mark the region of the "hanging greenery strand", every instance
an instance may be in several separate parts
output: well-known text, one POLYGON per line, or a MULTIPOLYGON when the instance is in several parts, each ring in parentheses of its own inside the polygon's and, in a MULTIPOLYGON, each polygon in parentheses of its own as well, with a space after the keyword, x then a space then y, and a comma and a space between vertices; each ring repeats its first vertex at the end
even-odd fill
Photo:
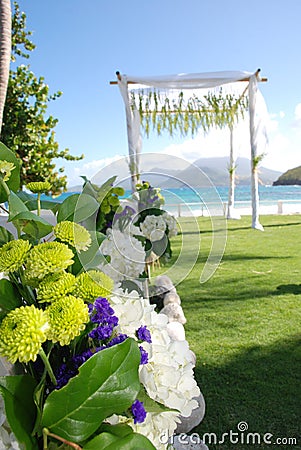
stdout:
POLYGON ((175 97, 169 98, 168 95, 154 89, 139 90, 130 92, 130 98, 131 108, 139 111, 140 117, 141 125, 148 138, 152 129, 160 136, 166 129, 172 137, 178 132, 181 136, 186 136, 190 133, 193 138, 199 129, 208 132, 211 127, 222 128, 226 126, 233 126, 238 119, 243 117, 248 108, 248 100, 245 95, 246 89, 240 97, 230 93, 224 94, 221 87, 218 94, 211 92, 205 95, 200 99, 194 94, 186 100, 182 91, 175 97))

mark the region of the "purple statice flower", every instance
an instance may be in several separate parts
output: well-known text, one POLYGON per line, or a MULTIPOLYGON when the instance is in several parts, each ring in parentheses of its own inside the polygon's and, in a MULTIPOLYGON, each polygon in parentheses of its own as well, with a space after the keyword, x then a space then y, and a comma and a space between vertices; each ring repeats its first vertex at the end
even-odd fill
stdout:
POLYGON ((82 353, 74 356, 69 360, 61 365, 56 375, 57 384, 55 387, 56 389, 60 389, 67 384, 69 380, 78 374, 79 367, 83 364, 92 356, 97 352, 101 350, 106 347, 100 347, 93 350, 89 349, 82 353))
POLYGON ((148 352, 141 346, 139 346, 141 357, 140 364, 143 365, 147 364, 148 362, 148 352))
POLYGON ((100 297, 95 300, 95 301, 93 305, 94 307, 92 310, 92 318, 91 318, 93 322, 101 322, 103 318, 107 318, 108 316, 112 316, 114 315, 114 311, 109 302, 106 298, 100 297))
POLYGON ((146 412, 144 408, 143 402, 138 401, 140 400, 135 400, 131 407, 131 411, 133 415, 134 420, 134 424, 144 422, 147 413, 146 412))
POLYGON ((102 297, 98 297, 95 301, 93 305, 89 305, 89 311, 91 319, 91 322, 99 325, 89 333, 89 337, 100 340, 105 340, 110 338, 113 332, 114 327, 118 325, 118 317, 114 315, 114 311, 107 299, 102 297))
POLYGON ((150 332, 147 328, 146 326, 140 326, 138 330, 137 329, 136 334, 139 340, 148 342, 149 343, 153 342, 152 341, 150 332))
POLYGON ((114 223, 121 218, 134 215, 135 214, 135 210, 131 207, 127 205, 120 213, 115 213, 114 218, 114 223))
POLYGON ((122 333, 118 335, 111 339, 112 340, 108 342, 107 347, 111 347, 120 343, 121 343, 127 339, 129 337, 125 334, 122 334, 122 333))
POLYGON ((89 337, 93 338, 91 339, 104 340, 108 339, 111 337, 113 330, 113 326, 110 324, 106 324, 104 325, 100 325, 94 329, 89 333, 89 337))

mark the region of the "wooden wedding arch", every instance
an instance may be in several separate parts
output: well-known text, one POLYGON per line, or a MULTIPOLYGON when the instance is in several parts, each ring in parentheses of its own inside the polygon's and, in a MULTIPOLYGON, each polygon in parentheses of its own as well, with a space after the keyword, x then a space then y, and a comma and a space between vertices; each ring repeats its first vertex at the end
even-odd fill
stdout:
MULTIPOLYGON (((252 212, 252 228, 263 230, 259 217, 258 169, 258 165, 263 153, 258 140, 259 129, 263 126, 257 107, 258 82, 263 82, 268 80, 260 77, 260 68, 255 73, 240 71, 226 71, 146 77, 123 75, 116 71, 117 80, 109 83, 113 85, 118 85, 124 102, 126 115, 129 161, 129 167, 131 175, 132 190, 134 191, 139 178, 140 155, 142 146, 141 127, 143 114, 162 114, 162 110, 158 109, 157 105, 150 106, 148 102, 147 111, 137 108, 131 100, 131 90, 143 89, 152 90, 156 92, 164 91, 181 92, 189 90, 195 92, 226 87, 233 83, 246 83, 242 93, 234 104, 238 107, 243 96, 247 96, 248 102, 250 141, 252 212)), ((224 125, 233 123, 233 107, 223 111, 221 116, 219 107, 209 102, 209 106, 200 101, 196 95, 197 102, 193 101, 193 107, 189 102, 179 111, 178 105, 173 104, 169 109, 163 111, 169 118, 176 115, 181 118, 198 117, 199 121, 196 126, 202 127, 206 131, 212 126, 222 127, 223 123, 217 121, 224 120, 224 125)), ((230 157, 230 168, 233 163, 230 157)), ((237 115, 238 120, 238 109, 236 109, 237 115)))

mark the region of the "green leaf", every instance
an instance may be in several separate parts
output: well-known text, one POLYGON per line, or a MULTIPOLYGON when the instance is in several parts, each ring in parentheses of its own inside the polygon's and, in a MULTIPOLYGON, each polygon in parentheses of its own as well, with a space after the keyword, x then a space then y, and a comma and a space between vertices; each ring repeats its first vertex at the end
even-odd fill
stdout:
POLYGON ((79 369, 79 374, 70 380, 66 386, 59 390, 53 391, 46 400, 42 418, 42 426, 70 441, 79 442, 87 439, 96 431, 103 420, 113 414, 121 414, 132 405, 140 389, 138 371, 140 360, 140 352, 137 344, 134 340, 129 338, 122 343, 97 353, 84 363, 79 369))
MULTIPOLYGON (((23 202, 30 211, 35 210, 37 210, 37 196, 28 193, 23 191, 19 191, 18 193, 17 191, 17 195, 23 202)), ((55 209, 58 202, 54 201, 46 200, 42 200, 41 203, 41 209, 49 210, 53 210, 55 209)))
POLYGON ((123 437, 128 435, 129 434, 133 433, 133 429, 128 425, 126 423, 122 423, 114 425, 112 425, 108 423, 103 423, 99 429, 99 432, 106 432, 114 435, 118 437, 123 437))
POLYGON ((171 412, 169 411, 180 412, 177 410, 169 408, 162 404, 150 398, 143 387, 142 387, 139 393, 138 398, 139 401, 143 402, 144 407, 147 412, 154 413, 171 412))
POLYGON ((84 270, 93 269, 101 264, 106 263, 105 257, 101 253, 99 248, 101 243, 106 237, 106 236, 99 232, 90 232, 92 240, 90 247, 86 251, 76 254, 74 258, 74 263, 72 266, 72 273, 76 275, 77 274, 84 269, 84 270))
POLYGON ((0 309, 5 312, 8 312, 22 305, 22 300, 17 289, 16 288, 9 280, 5 279, 0 279, 0 309))
POLYGON ((148 450, 156 450, 152 443, 144 436, 138 433, 130 433, 123 437, 119 437, 113 434, 107 433, 109 432, 104 432, 97 436, 85 445, 84 444, 83 450, 93 450, 97 449, 108 450, 141 450, 139 449, 148 450))
POLYGON ((37 440, 30 435, 35 421, 36 409, 33 400, 33 394, 36 384, 35 380, 31 376, 25 375, 17 375, 15 376, 10 376, 0 377, 0 390, 5 403, 5 409, 8 422, 19 443, 24 445, 27 450, 38 450, 37 440))
POLYGON ((29 211, 27 207, 23 202, 15 193, 11 191, 10 194, 8 201, 9 207, 9 214, 8 221, 13 221, 14 217, 21 212, 29 211))
POLYGON ((41 217, 30 211, 22 211, 14 216, 13 219, 9 220, 14 222, 17 221, 22 224, 22 229, 29 235, 37 239, 39 239, 47 235, 52 232, 53 228, 51 224, 41 217))
POLYGON ((6 243, 12 240, 14 240, 14 237, 12 233, 8 231, 5 227, 0 226, 0 247, 6 243))
POLYGON ((70 221, 74 221, 78 223, 83 221, 94 214, 99 208, 99 205, 95 198, 89 195, 85 194, 73 194, 65 199, 58 207, 57 221, 59 222, 67 220, 70 221))
MULTIPOLYGON (((20 164, 14 153, 10 150, 2 143, 0 141, 0 160, 5 160, 14 164, 15 168, 12 170, 11 175, 8 181, 6 182, 9 189, 15 192, 19 189, 20 185, 20 164)), ((8 197, 2 186, 0 184, 0 203, 5 203, 3 202, 7 201, 8 197)))

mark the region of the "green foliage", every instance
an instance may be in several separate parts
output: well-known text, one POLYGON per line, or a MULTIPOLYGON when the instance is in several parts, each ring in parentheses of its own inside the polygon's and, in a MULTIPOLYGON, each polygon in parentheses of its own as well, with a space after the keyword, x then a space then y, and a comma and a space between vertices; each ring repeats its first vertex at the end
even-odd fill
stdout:
POLYGON ((59 222, 67 220, 70 221, 75 221, 79 223, 85 220, 94 214, 99 208, 99 204, 91 195, 83 194, 73 194, 65 199, 58 207, 57 220, 59 222))
POLYGON ((282 174, 282 175, 272 184, 276 186, 279 185, 301 185, 301 165, 297 167, 289 170, 282 174))
POLYGON ((83 195, 88 194, 96 200, 99 206, 96 216, 93 220, 97 231, 104 234, 109 224, 113 224, 112 223, 116 214, 121 210, 120 205, 120 201, 119 197, 124 195, 124 189, 120 187, 113 187, 114 183, 116 180, 117 176, 113 176, 100 186, 92 183, 83 175, 84 182, 83 189, 83 195))
POLYGON ((104 431, 89 442, 88 444, 84 445, 83 450, 93 450, 97 449, 108 450, 116 450, 120 449, 125 450, 141 449, 146 450, 155 450, 155 447, 151 444, 149 440, 142 435, 138 433, 134 433, 129 427, 123 426, 110 426, 112 427, 107 427, 108 431, 104 431))
POLYGON ((5 312, 6 313, 11 310, 22 305, 22 299, 15 285, 8 280, 6 279, 0 279, 0 308, 1 312, 5 312))
POLYGON ((121 413, 131 406, 140 389, 140 383, 138 375, 138 369, 140 361, 140 353, 137 343, 130 338, 122 343, 97 353, 82 365, 77 376, 71 379, 65 387, 50 394, 46 400, 42 418, 42 426, 49 428, 55 433, 66 439, 76 442, 82 442, 87 439, 96 431, 103 420, 115 413, 121 413), (115 384, 118 378, 118 386, 115 384), (87 410, 90 411, 87 417, 87 410))
MULTIPOLYGON (((20 165, 19 161, 13 152, 7 148, 4 144, 0 142, 0 160, 9 162, 14 164, 15 168, 12 170, 11 174, 7 183, 8 188, 15 192, 19 189, 20 183, 20 165)), ((8 197, 7 193, 4 188, 0 182, 0 203, 7 201, 8 197)))
MULTIPOLYGON (((68 149, 60 150, 59 145, 55 138, 55 128, 58 121, 52 115, 46 116, 48 103, 60 97, 63 93, 59 92, 50 95, 48 86, 45 82, 43 77, 38 77, 31 71, 29 66, 21 65, 10 71, 10 75, 4 112, 3 123, 1 134, 1 141, 15 153, 22 165, 21 170, 21 186, 33 181, 49 181, 52 186, 52 194, 58 194, 66 190, 67 178, 63 173, 63 168, 56 169, 54 159, 58 158, 70 161, 81 160, 83 156, 71 156, 68 149)), ((13 62, 18 57, 28 58, 29 54, 35 47, 29 38, 32 34, 26 30, 26 14, 20 12, 17 2, 15 5, 15 11, 13 17, 12 52, 13 62)))
POLYGON ((248 103, 247 98, 243 95, 238 97, 233 94, 224 94, 221 88, 217 96, 210 92, 201 98, 194 94, 185 100, 183 92, 179 92, 178 97, 169 98, 168 95, 155 90, 142 91, 131 91, 131 107, 138 110, 140 115, 141 124, 148 138, 152 128, 159 136, 164 131, 168 131, 171 137, 178 132, 182 136, 195 135, 200 128, 207 133, 211 127, 222 128, 226 126, 233 126, 244 114, 248 107, 248 103))
MULTIPOLYGON (((116 330, 110 338, 99 339, 89 336, 89 332, 97 325, 89 319, 88 310, 83 298, 77 293, 78 299, 71 295, 60 305, 59 316, 64 315, 64 306, 74 299, 80 315, 84 314, 82 321, 72 327, 78 327, 77 334, 65 327, 68 320, 61 322, 63 333, 70 333, 70 344, 62 344, 52 339, 51 334, 43 336, 33 351, 27 345, 43 333, 48 333, 49 319, 45 330, 35 328, 33 315, 29 324, 29 315, 24 319, 26 328, 30 326, 29 336, 24 336, 24 328, 18 336, 27 343, 21 353, 13 335, 14 331, 21 323, 16 321, 9 329, 4 327, 4 321, 21 312, 47 314, 50 301, 38 302, 38 283, 28 284, 28 259, 33 258, 29 245, 20 264, 7 272, 8 279, 0 279, 0 322, 3 334, 11 335, 11 339, 5 343, 9 352, 18 351, 17 366, 27 374, 0 377, 0 393, 4 399, 7 421, 19 444, 29 450, 37 450, 42 447, 50 450, 66 448, 64 439, 74 447, 75 442, 85 449, 101 448, 127 450, 134 448, 155 449, 150 441, 127 426, 116 427, 102 424, 105 419, 114 414, 131 415, 131 406, 139 395, 152 411, 166 410, 141 393, 139 370, 141 355, 137 341, 128 337, 119 344, 108 341, 119 336, 116 330), (65 364, 70 364, 72 372, 67 380, 59 386, 55 377, 65 364), (84 358, 74 370, 73 356, 84 358), (33 355, 24 355, 31 350, 33 355), (83 355, 88 351, 89 357, 83 355)), ((30 241, 33 247, 47 245, 41 238, 54 239, 52 225, 32 211, 37 208, 37 199, 32 195, 22 192, 15 193, 8 188, 9 179, 5 179, 8 165, 6 160, 1 161, 3 170, 1 181, 8 196, 9 221, 16 227, 19 239, 30 241)), ((45 202, 45 207, 50 208, 58 221, 85 221, 89 224, 89 220, 101 213, 101 200, 119 197, 124 190, 112 186, 115 177, 99 188, 87 181, 87 193, 71 195, 63 203, 45 202)), ((91 246, 80 255, 66 246, 70 273, 75 275, 90 268, 95 269, 100 262, 99 246, 104 237, 96 228, 89 233, 91 246)), ((0 246, 14 240, 14 236, 4 228, 0 226, 0 246)), ((42 262, 40 254, 37 263, 45 268, 44 281, 54 276, 47 259, 42 262)), ((52 263, 61 268, 60 261, 54 257, 52 263)), ((10 259, 19 258, 18 254, 8 253, 10 259)), ((58 290, 58 295, 68 296, 68 292, 58 290)), ((117 208, 117 202, 108 201, 113 208, 117 208)), ((2 252, 10 252, 5 245, 2 252)), ((3 353, 9 359, 10 353, 3 353)))
POLYGON ((31 376, 25 375, 16 376, 0 377, 0 391, 4 399, 7 418, 19 443, 25 445, 26 450, 38 450, 37 440, 31 435, 31 433, 35 419, 35 406, 33 402, 33 393, 36 386, 35 380, 31 376))

